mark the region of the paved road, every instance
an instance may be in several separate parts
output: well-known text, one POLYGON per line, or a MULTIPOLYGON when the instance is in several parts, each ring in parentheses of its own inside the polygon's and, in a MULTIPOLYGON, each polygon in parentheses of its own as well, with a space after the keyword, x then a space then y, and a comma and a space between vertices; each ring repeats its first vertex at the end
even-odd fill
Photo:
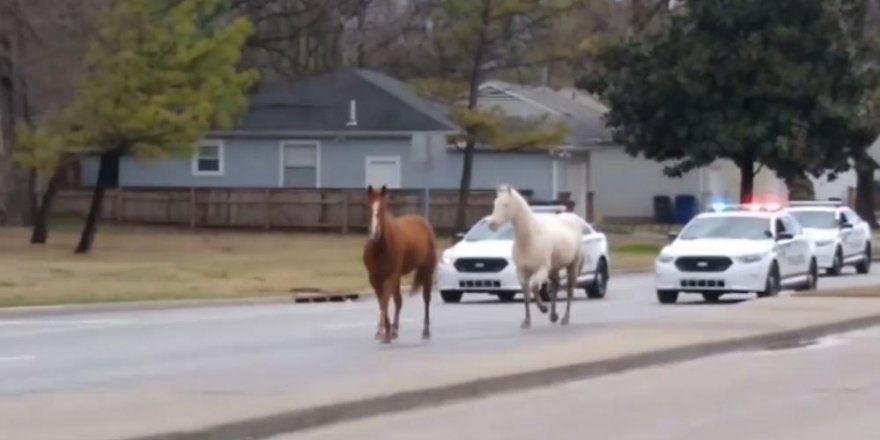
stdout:
MULTIPOLYGON (((542 340, 582 336, 584 332, 616 325, 674 320, 698 314, 722 313, 733 304, 703 305, 698 296, 686 297, 693 305, 661 306, 656 303, 650 275, 628 275, 614 278, 607 300, 598 301, 579 300, 573 307, 572 324, 567 329, 549 325, 545 315, 537 315, 532 331, 524 332, 519 329, 523 312, 521 303, 500 304, 491 297, 478 296, 458 305, 446 305, 435 299, 433 338, 428 344, 420 340, 422 306, 419 297, 406 298, 401 338, 389 347, 373 342, 377 307, 373 301, 341 304, 297 304, 69 314, 0 318, 0 398, 67 390, 111 389, 115 386, 175 381, 208 393, 245 393, 319 389, 341 377, 355 378, 360 371, 381 369, 386 364, 404 365, 411 360, 441 360, 450 355, 466 355, 521 347, 542 340)), ((821 279, 821 287, 880 284, 880 270, 868 275, 821 279)))
POLYGON ((824 440, 837 438, 851 440, 872 440, 880 438, 880 419, 875 415, 880 402, 880 375, 877 371, 877 360, 880 356, 880 330, 830 337, 813 347, 782 351, 733 354, 681 364, 647 369, 534 391, 516 393, 342 424, 321 429, 277 437, 276 440, 329 440, 402 438, 411 440, 486 439, 528 440, 542 438, 581 440, 585 438, 625 440, 774 440, 779 439, 824 440))

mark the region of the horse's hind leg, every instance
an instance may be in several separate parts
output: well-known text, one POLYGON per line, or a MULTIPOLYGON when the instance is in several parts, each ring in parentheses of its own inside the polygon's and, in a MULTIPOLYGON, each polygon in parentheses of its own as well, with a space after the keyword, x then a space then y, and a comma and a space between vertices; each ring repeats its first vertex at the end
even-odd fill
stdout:
POLYGON ((424 270, 421 277, 422 283, 424 307, 424 316, 422 338, 425 340, 430 339, 431 335, 430 324, 430 308, 431 296, 433 285, 433 268, 429 268, 424 270))
POLYGON ((523 301, 525 309, 525 317, 523 322, 521 325, 521 329, 526 329, 530 328, 531 322, 530 312, 531 286, 528 280, 529 278, 527 275, 519 271, 518 272, 518 277, 521 285, 523 296, 523 301))
POLYGON ((560 323, 562 325, 568 325, 570 317, 570 311, 575 287, 577 280, 580 264, 576 262, 568 267, 566 271, 567 273, 567 300, 565 313, 560 323))
POLYGON ((551 302, 550 309, 550 322, 555 323, 559 319, 558 315, 556 311, 556 300, 558 289, 560 284, 559 277, 559 271, 552 271, 549 276, 548 281, 545 285, 551 302))

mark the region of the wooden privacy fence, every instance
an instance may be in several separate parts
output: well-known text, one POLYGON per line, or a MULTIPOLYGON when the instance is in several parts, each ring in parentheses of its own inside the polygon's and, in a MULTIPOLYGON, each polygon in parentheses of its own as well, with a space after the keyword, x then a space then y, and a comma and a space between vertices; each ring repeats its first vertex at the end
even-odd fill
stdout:
MULTIPOLYGON (((306 189, 248 189, 190 188, 146 189, 126 188, 109 190, 105 194, 102 219, 115 221, 119 223, 186 225, 191 228, 206 227, 285 229, 337 230, 343 233, 368 227, 369 214, 365 202, 366 190, 306 189)), ((449 231, 453 228, 458 197, 456 190, 432 190, 427 193, 429 219, 437 230, 449 231)), ((52 213, 84 217, 88 211, 92 194, 90 189, 73 189, 59 192, 52 213)), ((425 215, 425 190, 392 190, 389 196, 389 205, 396 215, 412 213, 425 215)), ((467 214, 468 226, 491 212, 495 191, 475 191, 471 194, 467 214)))

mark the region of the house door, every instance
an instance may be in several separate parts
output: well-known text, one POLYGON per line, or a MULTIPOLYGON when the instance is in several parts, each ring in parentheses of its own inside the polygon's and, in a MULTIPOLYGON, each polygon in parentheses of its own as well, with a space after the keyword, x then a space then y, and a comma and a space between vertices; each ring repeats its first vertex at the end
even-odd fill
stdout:
POLYGON ((587 209, 586 210, 587 198, 587 193, 589 189, 587 166, 587 161, 582 157, 575 156, 566 162, 566 167, 565 178, 566 176, 565 191, 571 192, 571 199, 575 202, 574 211, 576 214, 586 219, 587 209))
POLYGON ((366 185, 371 185, 377 188, 383 186, 392 189, 396 189, 401 188, 401 162, 399 156, 367 156, 365 166, 365 173, 366 185))

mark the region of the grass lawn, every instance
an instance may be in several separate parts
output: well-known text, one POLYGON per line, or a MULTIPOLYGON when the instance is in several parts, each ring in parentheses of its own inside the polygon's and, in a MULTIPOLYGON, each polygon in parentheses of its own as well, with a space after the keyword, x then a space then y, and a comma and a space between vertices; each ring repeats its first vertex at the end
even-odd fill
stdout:
MULTIPOLYGON (((203 231, 196 232, 170 228, 124 227, 108 224, 100 225, 93 252, 89 255, 73 255, 72 251, 78 239, 79 224, 64 222, 53 225, 48 245, 38 246, 28 244, 29 230, 21 228, 0 228, 0 306, 11 306, 156 300, 254 297, 288 294, 293 291, 349 292, 368 288, 360 257, 364 239, 361 235, 203 231)), ((613 268, 648 269, 663 242, 656 238, 651 239, 611 235, 613 268)))

